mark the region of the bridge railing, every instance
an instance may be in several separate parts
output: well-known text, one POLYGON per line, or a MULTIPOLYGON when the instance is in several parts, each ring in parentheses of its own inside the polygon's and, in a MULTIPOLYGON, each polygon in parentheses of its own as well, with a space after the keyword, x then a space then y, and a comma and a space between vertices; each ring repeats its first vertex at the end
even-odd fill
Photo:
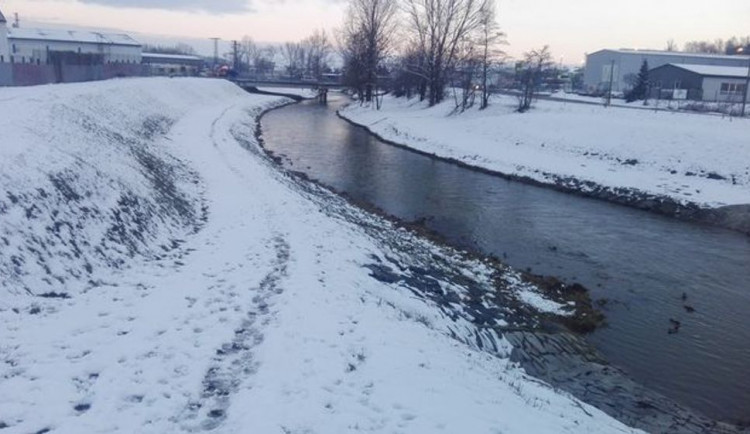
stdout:
POLYGON ((302 78, 283 76, 239 76, 228 78, 239 85, 255 86, 272 85, 278 85, 300 87, 343 87, 342 79, 340 76, 326 77, 322 79, 302 78))

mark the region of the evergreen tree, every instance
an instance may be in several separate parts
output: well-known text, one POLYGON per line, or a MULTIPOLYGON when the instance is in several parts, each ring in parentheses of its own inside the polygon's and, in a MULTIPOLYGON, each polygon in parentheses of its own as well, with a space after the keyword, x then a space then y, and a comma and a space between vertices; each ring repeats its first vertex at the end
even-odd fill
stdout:
POLYGON ((626 102, 632 102, 638 100, 646 100, 648 95, 649 81, 649 71, 648 64, 645 59, 642 64, 636 80, 635 86, 627 93, 626 98, 626 102))

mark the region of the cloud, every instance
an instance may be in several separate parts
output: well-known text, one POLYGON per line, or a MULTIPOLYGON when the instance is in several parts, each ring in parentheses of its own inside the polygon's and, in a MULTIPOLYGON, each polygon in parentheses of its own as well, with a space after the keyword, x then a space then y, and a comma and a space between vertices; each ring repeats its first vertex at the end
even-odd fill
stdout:
POLYGON ((220 14, 240 12, 247 12, 251 10, 249 0, 78 0, 82 3, 104 5, 104 6, 130 8, 140 8, 189 11, 202 11, 215 14, 220 14))

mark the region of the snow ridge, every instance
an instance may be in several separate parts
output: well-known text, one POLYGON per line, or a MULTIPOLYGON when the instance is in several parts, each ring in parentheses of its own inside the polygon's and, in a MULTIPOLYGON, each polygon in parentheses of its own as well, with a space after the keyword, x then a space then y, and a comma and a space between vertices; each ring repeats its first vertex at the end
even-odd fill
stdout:
POLYGON ((201 181, 194 170, 154 143, 170 129, 180 111, 161 103, 146 92, 129 95, 123 85, 107 89, 121 95, 116 104, 104 103, 99 96, 99 87, 66 97, 72 88, 45 86, 33 90, 39 97, 20 103, 16 101, 1 102, 3 112, 10 114, 0 119, 0 128, 7 138, 0 152, 0 192, 0 260, 0 288, 13 295, 26 294, 66 297, 101 285, 105 275, 134 258, 157 259, 173 250, 187 236, 198 231, 205 220, 201 181), (129 109, 133 104, 150 109, 134 111, 129 109))

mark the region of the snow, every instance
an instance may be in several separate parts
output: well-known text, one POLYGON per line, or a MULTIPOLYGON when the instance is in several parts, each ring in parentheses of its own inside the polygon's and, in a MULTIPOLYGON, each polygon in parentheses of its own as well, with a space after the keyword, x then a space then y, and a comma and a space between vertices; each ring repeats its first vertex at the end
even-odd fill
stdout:
MULTIPOLYGON (((600 105, 604 105, 605 97, 581 95, 574 93, 570 93, 560 90, 547 95, 552 98, 560 100, 583 102, 600 105)), ((649 100, 649 106, 643 106, 643 101, 636 101, 632 103, 627 103, 624 99, 618 98, 612 98, 611 105, 617 105, 623 107, 629 107, 638 109, 653 110, 656 100, 649 100)))
MULTIPOLYGON (((741 109, 741 103, 737 102, 721 101, 701 101, 673 99, 649 99, 645 105, 643 100, 637 100, 632 102, 628 102, 620 97, 613 97, 610 102, 610 105, 615 107, 649 111, 658 111, 683 112, 687 114, 722 117, 733 116, 738 116, 741 109)), ((553 93, 540 96, 544 99, 549 99, 553 101, 566 102, 575 102, 584 103, 601 106, 605 104, 606 97, 596 97, 564 92, 565 91, 558 91, 553 93)))
POLYGON ((515 293, 518 299, 524 303, 533 307, 539 312, 563 316, 570 316, 574 313, 571 311, 571 307, 547 298, 542 295, 537 288, 532 285, 523 282, 522 278, 516 273, 507 273, 504 279, 513 285, 512 286, 518 289, 515 293))
POLYGON ((381 111, 354 104, 341 111, 342 116, 367 127, 384 138, 422 151, 505 174, 527 177, 540 182, 554 184, 571 177, 613 190, 621 188, 672 198, 683 204, 692 203, 706 208, 750 203, 750 121, 685 113, 658 112, 553 101, 538 101, 529 113, 515 113, 516 98, 509 96, 495 96, 487 110, 471 109, 461 114, 453 114, 453 99, 429 109, 419 101, 386 97, 381 111))
MULTIPOLYGON (((0 90, 2 144, 0 154, 0 310, 0 425, 5 433, 53 432, 171 433, 210 430, 220 433, 251 432, 331 433, 335 432, 610 433, 635 432, 599 411, 532 378, 508 360, 509 344, 492 329, 477 330, 457 302, 452 316, 406 283, 410 261, 460 261, 458 253, 432 244, 352 206, 323 189, 296 181, 273 165, 256 144, 254 118, 264 110, 289 102, 285 98, 247 94, 228 82, 209 79, 148 78, 0 90), (373 278, 374 266, 400 276, 390 282, 373 278), (382 241, 387 238, 409 246, 403 251, 382 241), (55 292, 58 298, 31 296, 55 292), (482 338, 484 350, 470 343, 482 338)), ((455 266, 471 279, 491 280, 491 270, 474 259, 455 266)), ((460 285, 441 281, 440 289, 457 293, 456 301, 469 295, 460 285)))

